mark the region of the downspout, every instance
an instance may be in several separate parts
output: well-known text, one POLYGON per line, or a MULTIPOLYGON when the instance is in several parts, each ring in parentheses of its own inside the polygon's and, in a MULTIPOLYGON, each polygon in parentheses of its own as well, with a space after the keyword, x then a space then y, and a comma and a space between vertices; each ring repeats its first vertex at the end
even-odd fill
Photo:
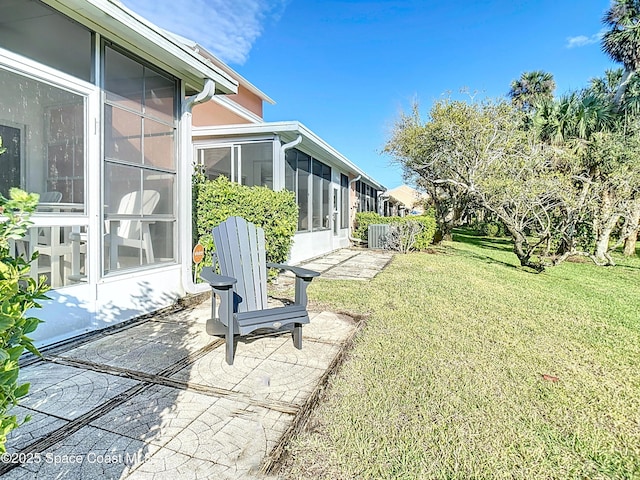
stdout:
MULTIPOLYGON (((353 228, 352 222, 350 217, 349 219, 348 226, 348 239, 353 242, 356 243, 361 244, 368 243, 360 239, 353 237, 352 232, 352 226, 353 228)), ((353 179, 349 182, 349 200, 351 197, 350 193, 351 191, 351 186, 356 182, 361 179, 362 175, 359 175, 353 179)), ((349 207, 349 211, 351 211, 351 204, 349 207)))
POLYGON ((379 204, 378 208, 379 212, 378 213, 383 216, 387 216, 386 213, 388 212, 389 208, 384 208, 386 207, 384 206, 389 207, 390 203, 390 197, 387 192, 386 190, 385 192, 381 192, 378 194, 379 204))
MULTIPOLYGON (((181 123, 183 123, 181 141, 181 156, 183 167, 183 178, 188 178, 189 186, 183 197, 190 199, 186 202, 182 202, 188 206, 182 210, 184 218, 180 245, 191 245, 192 237, 192 230, 193 206, 191 201, 192 195, 192 177, 194 168, 192 134, 192 110, 195 105, 209 101, 215 95, 215 82, 210 79, 205 79, 205 84, 202 91, 183 100, 181 111, 181 123)), ((188 259, 183 258, 181 262, 182 264, 182 272, 183 286, 186 292, 190 294, 202 293, 209 290, 209 285, 205 283, 201 284, 195 284, 192 271, 192 262, 188 259)), ((183 254, 187 254, 186 248, 183 247, 183 254)), ((190 249, 188 255, 191 256, 190 249)))
POLYGON ((286 159, 286 150, 290 149, 296 146, 302 142, 304 137, 300 134, 298 134, 297 138, 294 140, 288 143, 281 145, 281 149, 282 159, 283 163, 286 159))
POLYGON ((388 197, 385 190, 384 192, 380 191, 382 192, 378 192, 377 196, 378 198, 378 209, 377 207, 378 212, 377 213, 382 216, 386 216, 384 214, 384 202, 387 201, 388 197))

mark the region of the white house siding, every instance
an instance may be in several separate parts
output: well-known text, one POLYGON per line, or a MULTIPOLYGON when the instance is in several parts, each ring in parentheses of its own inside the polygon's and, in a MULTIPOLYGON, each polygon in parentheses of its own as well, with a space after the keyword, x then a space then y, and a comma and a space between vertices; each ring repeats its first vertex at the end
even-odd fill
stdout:
POLYGON ((47 294, 52 299, 44 303, 44 308, 32 313, 45 322, 31 335, 38 347, 53 344, 85 333, 102 329, 169 306, 186 293, 182 284, 180 265, 145 271, 140 271, 87 286, 90 288, 70 287, 53 290, 47 294))
POLYGON ((306 260, 320 256, 340 248, 348 248, 350 245, 346 230, 341 230, 340 236, 334 236, 332 231, 308 232, 304 232, 296 233, 290 255, 289 263, 293 265, 298 264, 306 260))

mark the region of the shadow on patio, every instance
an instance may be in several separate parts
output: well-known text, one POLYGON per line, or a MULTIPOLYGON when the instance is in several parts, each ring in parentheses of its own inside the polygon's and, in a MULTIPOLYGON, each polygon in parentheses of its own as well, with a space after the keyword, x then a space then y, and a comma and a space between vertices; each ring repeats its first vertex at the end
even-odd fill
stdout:
MULTIPOLYGON (((6 462, 0 466, 4 478, 146 478, 157 474, 165 478, 253 478, 278 460, 283 440, 307 407, 319 394, 320 387, 339 360, 346 344, 352 340, 357 327, 350 318, 329 313, 310 313, 312 322, 303 329, 303 350, 295 350, 289 331, 254 335, 239 339, 234 366, 226 365, 223 340, 206 335, 205 323, 210 313, 210 299, 201 304, 136 320, 77 339, 64 345, 43 350, 44 359, 27 361, 21 369, 20 381, 32 383, 30 392, 13 411, 21 418, 28 414, 34 418, 10 434, 7 450, 16 463, 6 462)), ((145 302, 143 294, 137 302, 145 302)))

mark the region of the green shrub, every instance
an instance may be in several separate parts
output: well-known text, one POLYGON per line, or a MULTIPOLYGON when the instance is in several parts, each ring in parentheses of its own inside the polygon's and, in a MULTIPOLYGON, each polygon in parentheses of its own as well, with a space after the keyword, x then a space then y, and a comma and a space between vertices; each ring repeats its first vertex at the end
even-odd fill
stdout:
POLYGON ((0 452, 4 453, 7 434, 21 424, 16 416, 9 413, 10 409, 17 404, 18 400, 28 393, 29 383, 18 385, 18 360, 25 349, 39 356, 39 354, 28 334, 34 331, 41 321, 34 317, 26 317, 27 310, 41 307, 35 300, 48 299, 44 294, 48 289, 43 277, 38 283, 29 276, 30 262, 37 258, 37 252, 29 259, 13 255, 10 240, 19 240, 25 235, 31 223, 28 218, 35 210, 39 198, 37 194, 30 194, 15 188, 10 190, 10 200, 0 195, 0 238, 0 452))
POLYGON ((246 187, 230 181, 222 176, 212 181, 207 180, 200 174, 195 174, 194 179, 194 220, 197 239, 205 248, 205 258, 200 266, 210 266, 214 247, 211 229, 232 216, 239 216, 264 229, 265 235, 267 262, 286 263, 292 244, 294 235, 297 229, 298 209, 294 193, 286 190, 276 192, 266 187, 246 187))
POLYGON ((478 222, 474 224, 472 228, 479 235, 491 237, 504 237, 506 234, 506 229, 503 223, 498 221, 489 221, 487 222, 478 222))
POLYGON ((426 214, 418 216, 394 217, 385 217, 373 212, 358 212, 356 215, 356 227, 354 231, 354 237, 367 242, 368 230, 368 226, 372 224, 403 224, 407 222, 416 222, 420 224, 422 228, 421 232, 416 238, 414 248, 418 250, 425 250, 432 243, 436 228, 436 222, 432 212, 427 212, 426 214))
POLYGON ((353 236, 364 241, 368 241, 368 229, 369 225, 373 224, 377 224, 390 223, 385 219, 392 218, 398 218, 396 217, 383 217, 377 213, 373 212, 357 212, 355 219, 355 228, 353 232, 353 236))

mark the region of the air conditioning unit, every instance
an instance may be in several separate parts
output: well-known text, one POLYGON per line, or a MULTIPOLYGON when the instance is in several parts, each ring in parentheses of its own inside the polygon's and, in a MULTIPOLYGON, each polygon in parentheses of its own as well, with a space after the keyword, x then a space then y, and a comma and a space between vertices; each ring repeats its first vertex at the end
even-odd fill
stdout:
POLYGON ((387 249, 387 240, 389 232, 389 224, 372 224, 368 226, 368 248, 375 249, 387 249))

